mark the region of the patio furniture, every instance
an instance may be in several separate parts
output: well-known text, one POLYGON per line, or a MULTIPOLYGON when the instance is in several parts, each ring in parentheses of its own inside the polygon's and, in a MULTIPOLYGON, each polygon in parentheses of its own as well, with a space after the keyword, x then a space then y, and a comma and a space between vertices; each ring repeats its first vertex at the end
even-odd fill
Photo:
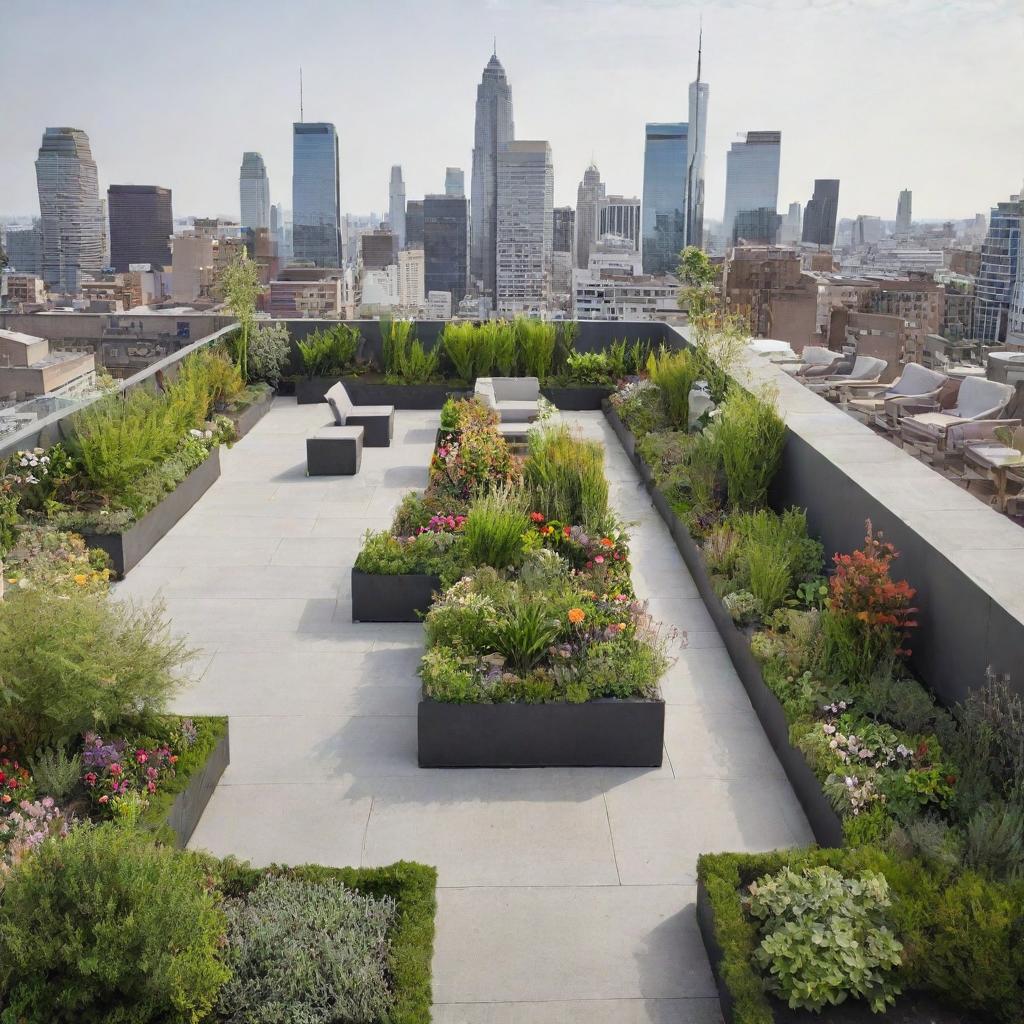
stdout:
POLYGON ((364 427, 360 425, 329 425, 306 439, 307 459, 307 475, 312 476, 354 475, 359 472, 364 442, 364 427))
POLYGON ((343 383, 338 382, 326 392, 325 397, 332 411, 336 426, 361 426, 365 428, 363 444, 367 447, 389 447, 393 436, 394 426, 394 406, 358 406, 353 403, 343 383))
POLYGON ((522 423, 534 421, 539 414, 540 385, 537 377, 486 377, 477 379, 475 383, 475 394, 485 404, 498 412, 500 420, 504 423, 522 423))
POLYGON ((823 376, 836 372, 836 368, 846 362, 852 367, 852 358, 841 352, 837 352, 821 346, 805 346, 799 356, 798 364, 784 366, 785 371, 795 376, 823 376))
POLYGON ((855 382, 844 382, 836 386, 837 397, 842 408, 862 418, 873 418, 876 424, 884 429, 890 429, 896 426, 905 405, 936 400, 948 378, 940 372, 928 369, 918 363, 907 363, 898 379, 888 384, 855 382))
POLYGON ((1016 505, 1024 486, 1024 453, 1020 450, 997 441, 985 442, 974 442, 966 444, 963 451, 965 470, 964 476, 966 480, 983 480, 991 483, 995 490, 993 503, 1000 512, 1006 513, 1011 499, 1016 505), (1015 489, 1015 495, 1008 494, 1011 484, 1015 489))
POLYGON ((812 379, 804 377, 803 382, 805 386, 816 393, 823 394, 834 391, 838 384, 846 384, 855 382, 866 383, 876 383, 888 364, 886 360, 877 357, 867 356, 857 356, 850 371, 846 373, 832 374, 812 379))

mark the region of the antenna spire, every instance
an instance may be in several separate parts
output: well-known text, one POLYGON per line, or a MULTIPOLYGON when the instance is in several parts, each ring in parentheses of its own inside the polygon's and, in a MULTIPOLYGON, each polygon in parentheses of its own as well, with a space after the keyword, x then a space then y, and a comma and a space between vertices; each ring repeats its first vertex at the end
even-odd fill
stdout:
POLYGON ((304 121, 303 89, 302 69, 300 65, 299 71, 300 85, 300 123, 304 121))
POLYGON ((492 54, 495 58, 496 56, 496 34, 493 38, 493 45, 492 54))
POLYGON ((699 18, 699 31, 698 50, 697 79, 698 84, 700 83, 701 75, 702 42, 702 13, 699 18))

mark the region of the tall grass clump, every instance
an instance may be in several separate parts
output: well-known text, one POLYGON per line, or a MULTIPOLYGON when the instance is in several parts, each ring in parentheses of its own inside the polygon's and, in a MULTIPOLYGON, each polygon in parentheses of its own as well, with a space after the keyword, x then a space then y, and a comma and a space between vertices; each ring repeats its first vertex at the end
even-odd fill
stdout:
POLYGON ((427 351, 415 336, 415 329, 411 321, 401 321, 381 320, 383 364, 388 379, 407 384, 421 384, 429 382, 437 375, 439 367, 439 353, 437 347, 427 351))
POLYGON ((297 345, 305 373, 309 377, 329 377, 341 374, 354 364, 360 340, 360 331, 345 324, 338 324, 330 327, 312 332, 305 340, 298 341, 297 345))
POLYGON ((739 388, 734 388, 722 407, 717 426, 717 440, 727 481, 729 506, 735 509, 755 508, 766 503, 768 487, 778 468, 785 439, 785 425, 772 404, 739 388))
POLYGON ((479 377, 491 375, 495 360, 494 348, 496 332, 487 325, 477 326, 468 322, 449 322, 445 327, 441 337, 441 345, 455 372, 456 376, 467 383, 471 383, 479 377))
POLYGON ((525 376, 532 376, 543 382, 553 371, 557 338, 557 329, 553 323, 520 317, 515 320, 514 327, 521 368, 525 376))
POLYGON ((489 338, 489 347, 492 355, 493 367, 500 376, 514 376, 517 365, 517 358, 516 335, 514 325, 505 320, 483 322, 478 329, 485 337, 489 338))
POLYGON ((665 414, 672 429, 684 431, 689 430, 689 395, 700 374, 700 367, 697 359, 690 350, 671 351, 663 348, 659 353, 651 355, 647 364, 650 377, 659 388, 665 414))
POLYGON ((488 565, 499 570, 517 565, 523 560, 524 534, 528 531, 529 523, 521 493, 507 487, 502 487, 480 496, 472 505, 462 531, 463 539, 471 564, 488 565))
POLYGON ((547 518, 583 527, 588 530, 599 530, 606 521, 608 513, 608 484, 604 473, 603 448, 599 442, 579 439, 564 424, 541 431, 531 431, 529 438, 529 453, 524 468, 524 480, 532 509, 542 512, 547 518))

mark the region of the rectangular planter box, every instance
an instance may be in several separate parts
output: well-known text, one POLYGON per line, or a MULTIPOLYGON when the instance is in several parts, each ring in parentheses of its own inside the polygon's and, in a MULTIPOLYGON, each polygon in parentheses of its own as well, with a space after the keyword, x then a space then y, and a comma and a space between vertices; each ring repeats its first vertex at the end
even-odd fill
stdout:
POLYGON ((269 411, 273 403, 275 392, 269 389, 260 399, 237 414, 231 416, 239 439, 243 438, 269 411))
POLYGON ((324 401, 324 396, 329 388, 339 381, 343 382, 354 405, 393 405, 396 409, 411 410, 440 409, 449 397, 463 398, 472 392, 451 384, 408 385, 364 382, 357 378, 300 378, 295 381, 295 392, 298 404, 313 404, 324 401))
POLYGON ((166 822, 174 832, 178 848, 184 848, 192 835, 219 781, 230 761, 229 724, 228 728, 217 743, 202 769, 191 777, 188 787, 176 796, 166 822))
POLYGON ((598 700, 580 704, 453 704, 424 699, 418 705, 418 759, 420 767, 577 767, 600 766, 659 767, 663 758, 665 706, 663 700, 598 700))
POLYGON ((603 403, 611 393, 613 389, 607 387, 587 386, 567 387, 551 386, 541 388, 542 395, 554 404, 558 409, 566 411, 583 411, 600 410, 603 403))
MULTIPOLYGON (((873 1013, 868 1005, 861 1001, 845 1002, 837 1006, 828 1006, 819 1013, 805 1010, 792 1010, 783 1002, 771 996, 767 996, 769 1011, 772 1019, 780 1024, 979 1024, 976 1018, 941 1006, 929 997, 908 993, 898 998, 895 1004, 880 1014, 873 1013)), ((715 912, 703 881, 698 877, 696 913, 701 936, 717 988, 722 1015, 726 1024, 735 1024, 735 1002, 721 971, 723 952, 715 933, 715 912)))
POLYGON ((389 575, 369 574, 353 567, 351 578, 353 615, 353 622, 419 622, 429 609, 434 591, 440 590, 440 581, 438 577, 426 574, 389 575))
POLYGON ((193 470, 179 485, 148 513, 123 533, 82 533, 87 545, 107 552, 117 574, 123 578, 196 503, 220 475, 219 447, 214 447, 205 461, 193 470))
MULTIPOLYGON (((650 470, 634 452, 632 458, 638 469, 642 466, 652 501, 669 530, 725 645, 731 660, 762 726, 808 819, 819 846, 838 847, 843 845, 842 821, 801 751, 789 742, 789 724, 781 703, 765 682, 759 665, 752 653, 747 635, 736 626, 715 590, 699 547, 692 537, 686 525, 675 513, 650 476, 650 470)), ((617 434, 626 429, 614 412, 606 407, 606 414, 617 434)))

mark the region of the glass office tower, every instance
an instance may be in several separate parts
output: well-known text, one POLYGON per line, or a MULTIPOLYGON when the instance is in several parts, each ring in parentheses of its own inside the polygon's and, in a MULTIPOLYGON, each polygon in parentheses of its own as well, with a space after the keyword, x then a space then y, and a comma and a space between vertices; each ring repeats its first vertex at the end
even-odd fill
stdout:
POLYGON ((264 160, 259 152, 249 151, 243 153, 239 179, 240 199, 240 225, 243 231, 255 232, 256 229, 270 228, 270 203, 269 180, 264 160))
POLYGON ((677 267, 679 254, 685 246, 685 211, 688 147, 688 125, 684 123, 648 123, 646 127, 642 219, 642 260, 644 274, 674 273, 677 267))
POLYGON ((1008 320, 1021 258, 1023 197, 1012 197, 1009 202, 1000 202, 991 212, 988 232, 982 247, 980 272, 977 277, 972 337, 978 341, 1001 342, 1006 340, 1008 320))
POLYGON ((426 195, 423 201, 424 290, 450 292, 452 297, 452 308, 454 311, 466 293, 468 274, 468 242, 467 201, 464 196, 426 195))
POLYGON ((340 219, 339 153, 337 131, 332 123, 293 123, 293 255, 295 260, 307 260, 319 267, 340 267, 342 258, 340 219))
POLYGON ((723 230, 727 245, 735 244, 737 214, 741 211, 777 210, 781 143, 781 131, 750 131, 733 144, 727 155, 726 197, 723 230))
POLYGON ((814 245, 832 247, 834 242, 837 217, 839 188, 840 182, 836 179, 815 179, 813 196, 805 206, 802 233, 802 242, 814 245))

